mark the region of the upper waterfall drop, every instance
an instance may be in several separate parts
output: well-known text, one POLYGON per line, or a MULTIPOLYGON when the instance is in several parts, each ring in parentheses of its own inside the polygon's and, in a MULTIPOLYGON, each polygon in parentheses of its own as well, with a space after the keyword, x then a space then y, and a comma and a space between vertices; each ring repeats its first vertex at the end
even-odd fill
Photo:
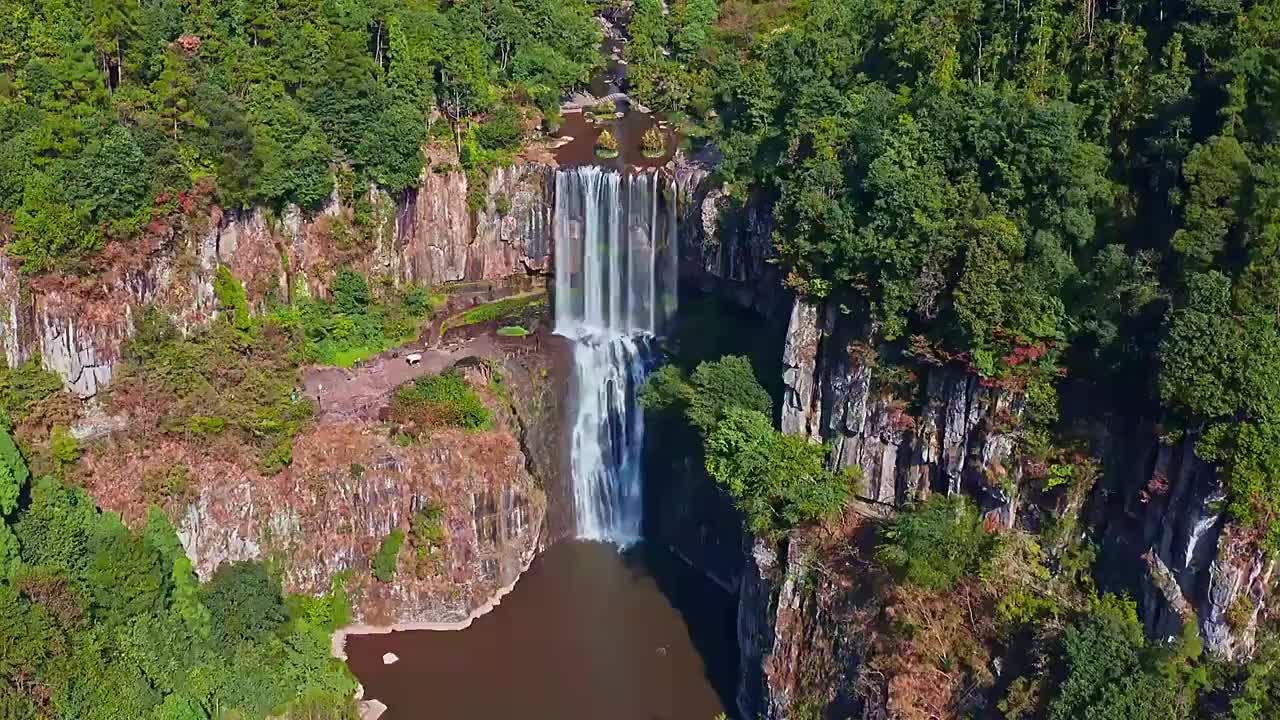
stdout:
POLYGON ((660 172, 621 173, 590 165, 561 170, 556 175, 555 240, 555 332, 574 339, 576 412, 572 422, 571 467, 578 536, 627 544, 641 538, 643 416, 636 404, 636 392, 648 373, 653 359, 653 338, 667 328, 676 308, 677 258, 676 208, 673 189, 660 172))

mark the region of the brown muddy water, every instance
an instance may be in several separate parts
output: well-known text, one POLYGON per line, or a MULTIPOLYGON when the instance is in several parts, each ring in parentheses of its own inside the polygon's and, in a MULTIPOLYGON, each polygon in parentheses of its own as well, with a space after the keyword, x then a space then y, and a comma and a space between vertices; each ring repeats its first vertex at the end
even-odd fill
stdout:
POLYGON ((346 650, 351 668, 365 687, 365 698, 377 698, 390 707, 383 720, 691 720, 711 720, 730 705, 736 674, 734 598, 663 550, 643 545, 621 553, 614 545, 562 541, 538 558, 498 607, 463 631, 418 631, 348 637, 346 650), (388 667, 380 657, 390 651, 401 659, 388 667))
POLYGON ((680 139, 670 127, 662 129, 666 138, 665 152, 662 156, 652 157, 646 156, 642 149, 642 138, 646 131, 663 121, 656 115, 627 110, 624 101, 620 101, 617 106, 624 114, 622 118, 592 121, 587 119, 585 112, 574 111, 564 113, 564 123, 556 135, 574 139, 555 151, 556 162, 562 167, 596 164, 621 170, 629 167, 650 168, 663 166, 673 159, 680 139), (595 148, 598 139, 605 128, 611 131, 619 145, 619 155, 615 158, 602 158, 597 155, 595 148))

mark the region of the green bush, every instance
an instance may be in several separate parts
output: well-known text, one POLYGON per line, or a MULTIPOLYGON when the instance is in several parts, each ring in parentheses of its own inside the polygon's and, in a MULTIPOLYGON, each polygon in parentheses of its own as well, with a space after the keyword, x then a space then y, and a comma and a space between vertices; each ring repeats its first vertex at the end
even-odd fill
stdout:
POLYGON ((60 377, 43 369, 40 357, 36 355, 14 369, 6 365, 3 357, 0 357, 0 429, 11 428, 26 419, 40 403, 61 391, 63 386, 60 377))
POLYGON ((640 390, 638 399, 643 408, 654 411, 680 410, 691 425, 706 437, 730 408, 738 408, 757 412, 769 417, 772 411, 772 400, 757 380, 749 360, 742 356, 725 356, 716 361, 700 363, 687 380, 678 367, 667 365, 654 372, 640 390))
POLYGON ((1046 720, 1178 720, 1193 717, 1194 697, 1209 683, 1204 667, 1197 663, 1203 649, 1192 618, 1177 641, 1169 644, 1147 642, 1134 603, 1107 595, 1096 602, 1065 629, 1057 659, 1061 669, 1051 675, 1060 679, 1046 706, 1046 720))
POLYGON ((401 528, 395 528, 382 541, 377 552, 372 561, 372 572, 375 578, 384 583, 389 583, 393 581, 395 574, 399 553, 405 539, 405 533, 401 528))
POLYGON ((747 517, 751 531, 761 535, 772 535, 804 523, 834 518, 843 510, 851 492, 851 477, 845 473, 834 473, 826 467, 828 447, 810 443, 806 438, 782 434, 774 429, 768 417, 757 411, 730 406, 706 440, 705 451, 707 473, 724 488, 747 517))
POLYGON ((430 501, 414 515, 411 526, 412 543, 420 560, 439 549, 446 540, 445 521, 446 514, 444 506, 430 501))
POLYGON ((489 429, 492 425, 492 415, 479 396, 458 371, 451 370, 437 375, 422 377, 396 391, 393 401, 393 417, 418 424, 424 429, 435 426, 452 426, 472 430, 489 429))
POLYGON ((933 495, 926 502, 902 510, 885 524, 881 530, 876 550, 876 558, 891 569, 901 580, 927 589, 948 590, 963 577, 976 575, 992 557, 996 549, 997 537, 985 531, 980 514, 969 500, 962 496, 933 495))
POLYGON ((215 295, 218 300, 219 309, 234 327, 242 333, 248 333, 252 327, 252 319, 245 289, 238 279, 234 277, 226 266, 219 265, 215 272, 214 287, 215 295))

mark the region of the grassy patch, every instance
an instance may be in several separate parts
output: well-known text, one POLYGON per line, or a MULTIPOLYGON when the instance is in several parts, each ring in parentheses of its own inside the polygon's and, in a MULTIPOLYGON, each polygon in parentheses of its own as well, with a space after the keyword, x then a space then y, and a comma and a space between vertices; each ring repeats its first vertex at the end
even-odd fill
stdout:
POLYGON ((399 552, 405 539, 405 534, 402 529, 396 528, 383 538, 378 551, 373 560, 372 567, 372 573, 376 579, 384 583, 390 583, 394 579, 399 552))
POLYGON ((496 334, 506 337, 523 337, 531 334, 529 330, 521 326, 505 326, 498 329, 496 334))
POLYGON ((469 430, 485 430, 492 427, 492 415, 476 392, 457 371, 452 370, 438 375, 419 378, 396 391, 392 403, 392 420, 417 436, 435 427, 458 427, 469 430))
POLYGON ((398 288, 386 282, 370 285, 365 277, 348 269, 337 271, 332 284, 332 297, 327 300, 303 300, 289 306, 278 306, 271 311, 271 318, 298 338, 302 360, 310 363, 348 367, 387 350, 417 339, 424 320, 445 303, 446 297, 417 286, 398 288))
POLYGON ((536 291, 515 296, 475 307, 448 319, 441 326, 441 335, 451 329, 489 322, 510 320, 522 317, 532 310, 548 303, 545 291, 536 291))

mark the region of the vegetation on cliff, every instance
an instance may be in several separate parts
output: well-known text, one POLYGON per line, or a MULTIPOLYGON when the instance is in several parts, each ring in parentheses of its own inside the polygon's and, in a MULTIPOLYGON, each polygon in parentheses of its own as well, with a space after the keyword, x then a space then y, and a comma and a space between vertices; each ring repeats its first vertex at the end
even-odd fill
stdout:
MULTIPOLYGON (((1226 497, 1221 506, 1255 567, 1266 568, 1280 545, 1280 317, 1280 5, 1273 0, 1085 3, 878 2, 874 0, 722 0, 708 16, 695 0, 636 0, 627 53, 638 100, 700 122, 725 158, 717 170, 736 206, 771 207, 773 250, 790 289, 870 329, 849 349, 853 360, 874 363, 876 386, 912 407, 926 392, 919 381, 941 365, 978 375, 982 385, 1025 397, 1025 411, 991 421, 1000 432, 1014 431, 1023 482, 1018 529, 998 536, 989 532, 999 521, 958 500, 929 500, 882 526, 878 552, 858 559, 885 572, 886 617, 862 660, 878 680, 851 691, 869 703, 896 698, 896 717, 1110 718, 1264 717, 1276 714, 1271 643, 1245 667, 1224 667, 1201 655, 1192 617, 1183 638, 1144 638, 1130 603, 1100 596, 1092 586, 1092 536, 1083 504, 1114 505, 1105 487, 1095 492, 1090 427, 1136 417, 1155 424, 1166 442, 1188 438, 1200 458, 1215 463, 1226 497), (1076 396, 1098 402, 1060 403, 1056 392, 1066 376, 1076 396)), ((1253 600, 1242 592, 1233 633, 1252 623, 1253 600)), ((1168 489, 1156 478, 1126 514, 1168 489)), ((1006 469, 986 469, 992 484, 1011 481, 1006 469)))
MULTIPOLYGON (((174 197, 185 204, 196 187, 212 188, 222 207, 298 205, 315 209, 332 195, 337 165, 355 171, 358 188, 371 181, 394 193, 414 184, 423 168, 422 147, 434 123, 463 152, 494 152, 518 144, 521 132, 515 105, 535 106, 548 115, 557 113, 562 91, 585 81, 598 62, 599 31, 588 0, 513 0, 319 3, 296 0, 255 0, 239 3, 122 0, 102 3, 8 0, 0 1, 0 216, 12 239, 5 250, 30 272, 73 268, 107 241, 137 233, 174 197)), ((478 166, 482 158, 463 158, 464 166, 478 166)))
POLYGON ((0 430, 0 711, 8 718, 36 720, 43 717, 184 719, 275 716, 342 719, 352 718, 355 682, 340 662, 330 657, 329 634, 346 620, 346 598, 340 586, 324 598, 282 597, 279 581, 257 563, 226 565, 204 584, 197 579, 172 527, 160 512, 153 512, 142 532, 129 531, 114 514, 99 512, 85 492, 50 477, 31 478, 8 433, 0 430))
POLYGON ((132 433, 142 436, 152 433, 199 441, 206 449, 233 453, 237 447, 249 449, 263 473, 272 474, 291 463, 293 440, 316 411, 310 399, 298 393, 300 366, 305 363, 347 365, 413 339, 438 300, 420 287, 396 288, 388 284, 370 284, 366 277, 348 269, 339 269, 332 280, 330 300, 301 297, 291 304, 270 299, 264 313, 251 315, 244 288, 223 266, 218 269, 214 283, 220 319, 187 335, 182 335, 169 317, 153 306, 142 311, 135 323, 135 334, 124 346, 124 361, 108 397, 111 408, 129 413, 132 433))
POLYGON ((679 432, 701 436, 705 467, 709 475, 732 497, 753 532, 769 537, 804 523, 835 517, 844 507, 852 490, 849 473, 834 472, 827 468, 829 449, 800 437, 785 435, 775 430, 771 422, 772 400, 756 379, 750 362, 743 356, 725 356, 717 361, 700 363, 688 377, 675 365, 667 365, 655 372, 640 389, 639 400, 643 408, 682 428, 679 432))
POLYGON ((1198 454, 1220 464, 1232 514, 1273 549, 1280 515, 1280 351, 1276 287, 1280 285, 1280 128, 1277 109, 1280 15, 1273 0, 1187 3, 1174 9, 1142 2, 1095 6, 847 2, 725 2, 696 54, 685 51, 674 38, 705 22, 696 2, 685 0, 665 17, 654 3, 637 2, 633 50, 639 65, 675 69, 661 83, 637 81, 637 93, 655 105, 704 117, 726 159, 718 171, 740 197, 753 192, 775 199, 775 243, 792 288, 811 298, 828 300, 876 321, 877 340, 907 351, 902 362, 960 362, 993 385, 1046 388, 1061 373, 1116 391, 1129 407, 1160 404, 1168 427, 1199 432, 1198 454))
POLYGON ((398 389, 392 398, 391 417, 403 430, 417 436, 439 427, 455 427, 474 431, 491 429, 493 424, 492 414, 477 393, 458 370, 454 369, 436 375, 424 376, 398 389))

